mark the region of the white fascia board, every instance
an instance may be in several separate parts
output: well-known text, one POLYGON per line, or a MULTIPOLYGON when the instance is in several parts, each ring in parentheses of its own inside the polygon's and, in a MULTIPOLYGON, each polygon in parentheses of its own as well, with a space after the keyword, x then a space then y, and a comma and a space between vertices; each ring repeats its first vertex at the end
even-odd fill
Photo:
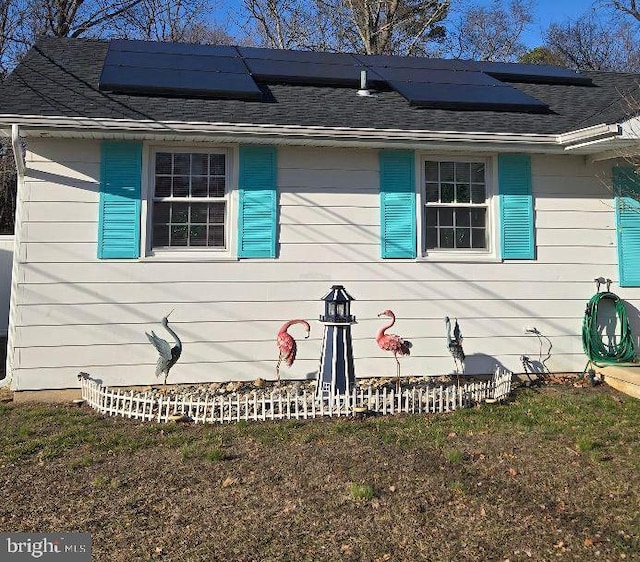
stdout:
POLYGON ((237 140, 246 136, 266 138, 275 143, 288 137, 297 138, 314 138, 339 140, 423 142, 427 141, 513 143, 549 145, 556 144, 557 135, 472 132, 387 129, 287 125, 192 122, 87 118, 79 117, 60 117, 9 115, 0 115, 0 127, 5 123, 19 123, 25 132, 51 130, 51 136, 55 136, 54 131, 60 130, 97 131, 115 131, 133 133, 151 133, 171 135, 180 134, 191 134, 224 135, 237 140))
POLYGON ((620 135, 620 124, 608 124, 605 123, 564 133, 557 135, 558 143, 562 145, 568 146, 579 143, 586 142, 600 138, 620 135))
POLYGON ((465 149, 469 146, 503 150, 510 144, 514 150, 526 152, 561 152, 577 145, 584 147, 587 142, 619 136, 622 128, 617 124, 602 124, 560 134, 533 134, 387 129, 260 124, 192 122, 94 118, 0 114, 0 126, 16 123, 20 124, 23 136, 73 136, 99 138, 159 138, 168 137, 202 138, 222 142, 257 142, 275 144, 312 144, 337 146, 346 144, 367 147, 382 147, 392 145, 406 147, 444 147, 465 149))
POLYGON ((621 138, 626 139, 640 139, 640 117, 635 117, 625 121, 620 124, 621 132, 621 138))

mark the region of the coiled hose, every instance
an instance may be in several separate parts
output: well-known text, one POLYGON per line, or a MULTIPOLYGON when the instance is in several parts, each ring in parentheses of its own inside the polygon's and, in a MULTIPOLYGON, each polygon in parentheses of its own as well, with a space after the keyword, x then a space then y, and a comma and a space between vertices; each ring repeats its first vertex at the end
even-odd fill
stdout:
POLYGON ((614 364, 634 362, 636 356, 631 332, 624 303, 618 296, 613 293, 607 291, 596 293, 587 304, 582 329, 582 340, 584 352, 592 363, 599 367, 614 364), (605 344, 599 330, 598 319, 598 307, 603 300, 611 301, 615 309, 618 325, 621 329, 620 337, 617 344, 605 344))

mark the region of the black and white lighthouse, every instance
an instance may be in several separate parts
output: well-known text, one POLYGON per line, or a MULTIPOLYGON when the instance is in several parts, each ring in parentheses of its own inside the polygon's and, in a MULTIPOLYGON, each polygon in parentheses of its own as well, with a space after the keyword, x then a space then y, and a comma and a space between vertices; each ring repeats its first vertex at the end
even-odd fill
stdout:
POLYGON ((316 393, 316 398, 332 402, 340 396, 350 394, 356 385, 352 346, 351 325, 357 322, 350 312, 350 304, 353 299, 342 285, 334 285, 327 295, 323 297, 325 304, 325 314, 320 316, 320 320, 324 325, 324 333, 316 393))

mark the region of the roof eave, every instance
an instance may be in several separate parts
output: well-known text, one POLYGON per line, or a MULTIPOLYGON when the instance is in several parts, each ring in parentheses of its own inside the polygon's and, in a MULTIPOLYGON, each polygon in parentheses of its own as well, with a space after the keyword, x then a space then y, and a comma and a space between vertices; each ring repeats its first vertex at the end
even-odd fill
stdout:
POLYGON ((560 134, 512 133, 385 129, 266 124, 224 123, 142 120, 5 114, 0 116, 0 128, 7 128, 14 124, 19 124, 23 137, 53 137, 98 138, 179 139, 214 142, 240 142, 284 144, 378 147, 391 146, 413 148, 445 148, 472 149, 532 152, 545 152, 560 153, 574 146, 596 140, 620 135, 620 125, 605 124, 560 134))

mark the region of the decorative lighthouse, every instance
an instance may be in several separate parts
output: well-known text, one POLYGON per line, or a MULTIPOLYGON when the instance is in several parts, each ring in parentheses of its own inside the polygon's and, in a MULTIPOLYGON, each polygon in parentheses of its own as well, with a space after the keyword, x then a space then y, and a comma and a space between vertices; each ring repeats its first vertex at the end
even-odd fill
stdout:
POLYGON ((354 300, 342 285, 334 285, 327 295, 323 297, 325 304, 325 314, 320 316, 320 320, 324 325, 324 333, 316 393, 316 399, 329 400, 331 404, 338 396, 350 394, 355 386, 355 376, 352 345, 351 325, 357 322, 355 317, 350 314, 350 302, 354 300))

